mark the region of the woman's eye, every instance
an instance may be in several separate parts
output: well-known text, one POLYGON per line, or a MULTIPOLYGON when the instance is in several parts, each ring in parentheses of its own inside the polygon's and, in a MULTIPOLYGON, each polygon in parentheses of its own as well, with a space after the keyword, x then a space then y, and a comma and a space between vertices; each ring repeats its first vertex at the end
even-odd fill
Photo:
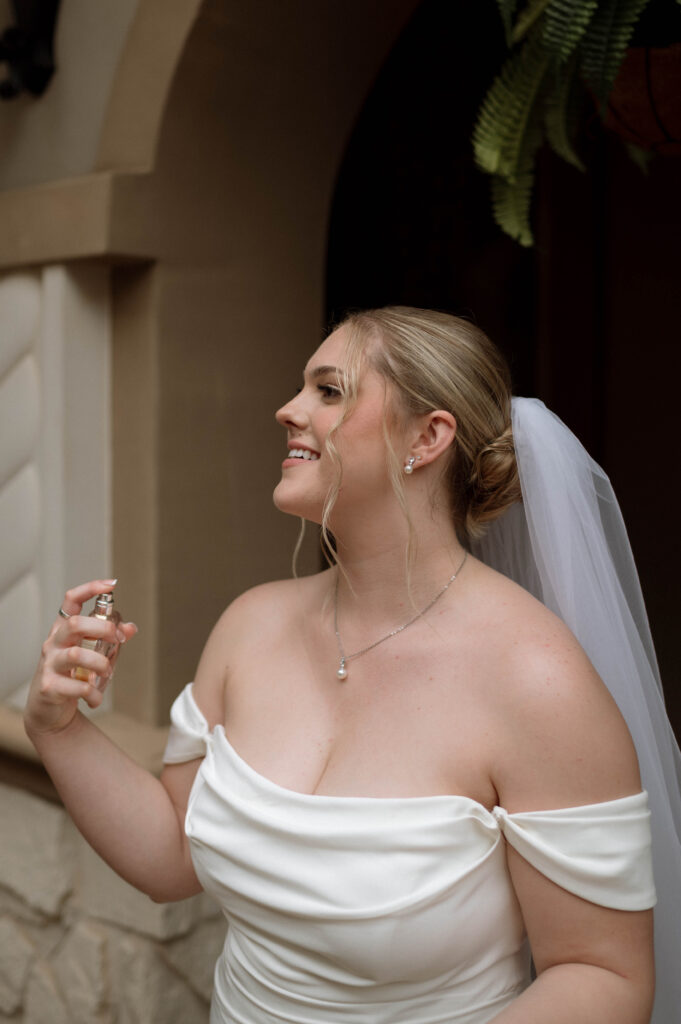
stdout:
POLYGON ((342 393, 340 388, 331 385, 323 384, 318 386, 318 390, 322 393, 325 398, 331 399, 340 398, 342 393))

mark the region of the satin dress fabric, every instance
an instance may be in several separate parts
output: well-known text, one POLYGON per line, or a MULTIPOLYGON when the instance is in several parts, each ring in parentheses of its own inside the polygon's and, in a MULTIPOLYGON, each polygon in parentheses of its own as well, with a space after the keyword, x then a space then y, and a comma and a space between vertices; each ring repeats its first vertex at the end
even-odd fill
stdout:
POLYGON ((589 901, 622 910, 642 910, 655 904, 646 792, 587 806, 508 814, 501 806, 490 810, 465 795, 398 798, 350 797, 299 793, 272 782, 249 766, 230 744, 221 724, 210 730, 187 685, 173 705, 165 763, 203 758, 190 795, 185 824, 196 873, 204 889, 216 899, 229 923, 225 944, 215 970, 210 1024, 443 1024, 486 1024, 530 983, 530 956, 520 910, 510 879, 505 856, 505 841, 552 881, 589 901))

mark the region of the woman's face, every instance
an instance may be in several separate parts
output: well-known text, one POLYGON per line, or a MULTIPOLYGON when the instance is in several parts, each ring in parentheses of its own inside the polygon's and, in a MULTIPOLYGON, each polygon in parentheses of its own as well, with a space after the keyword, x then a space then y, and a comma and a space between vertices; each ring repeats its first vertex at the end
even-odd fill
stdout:
MULTIPOLYGON (((342 416, 347 329, 342 327, 332 333, 311 357, 305 369, 303 386, 297 395, 276 413, 276 419, 286 429, 289 455, 282 463, 282 477, 274 492, 274 502, 280 510, 321 523, 324 502, 338 475, 338 468, 325 448, 326 437, 342 416)), ((366 366, 360 372, 357 400, 347 418, 333 435, 333 440, 342 462, 342 484, 334 510, 334 518, 346 508, 358 510, 385 495, 393 495, 388 473, 383 425, 387 383, 377 372, 366 366)))

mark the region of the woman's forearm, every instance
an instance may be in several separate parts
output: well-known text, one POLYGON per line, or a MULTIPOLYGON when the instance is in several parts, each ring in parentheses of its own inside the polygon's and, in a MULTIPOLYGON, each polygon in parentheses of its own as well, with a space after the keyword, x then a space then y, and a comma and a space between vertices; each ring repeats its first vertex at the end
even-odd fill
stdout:
POLYGON ((67 727, 58 732, 40 733, 30 736, 72 819, 85 838, 108 864, 127 881, 157 901, 180 899, 200 890, 190 861, 181 818, 168 793, 159 780, 138 765, 103 734, 90 720, 78 712, 67 727))
POLYGON ((576 963, 564 963, 547 969, 512 1003, 491 1020, 490 1024, 583 1024, 649 1024, 654 990, 652 978, 632 979, 595 965, 576 963))
MULTIPOLYGON (((94 709, 101 705, 103 693, 94 680, 109 684, 118 648, 137 634, 135 624, 81 615, 84 603, 99 594, 112 592, 116 580, 98 579, 67 590, 58 614, 44 643, 24 711, 24 725, 76 826, 101 857, 126 880, 158 901, 180 899, 200 889, 191 862, 183 828, 183 812, 160 781, 140 767, 77 710, 80 699, 94 709), (87 640, 103 641, 104 645, 83 643, 87 640)), ((189 780, 192 768, 188 765, 184 777, 189 780)))

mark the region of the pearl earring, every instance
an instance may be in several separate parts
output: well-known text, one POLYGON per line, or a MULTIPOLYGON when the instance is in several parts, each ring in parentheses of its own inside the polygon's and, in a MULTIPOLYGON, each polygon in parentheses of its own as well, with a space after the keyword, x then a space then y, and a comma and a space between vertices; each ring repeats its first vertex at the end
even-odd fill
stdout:
POLYGON ((404 467, 404 473, 410 475, 413 471, 415 462, 421 460, 421 456, 415 457, 411 455, 408 460, 404 467))

